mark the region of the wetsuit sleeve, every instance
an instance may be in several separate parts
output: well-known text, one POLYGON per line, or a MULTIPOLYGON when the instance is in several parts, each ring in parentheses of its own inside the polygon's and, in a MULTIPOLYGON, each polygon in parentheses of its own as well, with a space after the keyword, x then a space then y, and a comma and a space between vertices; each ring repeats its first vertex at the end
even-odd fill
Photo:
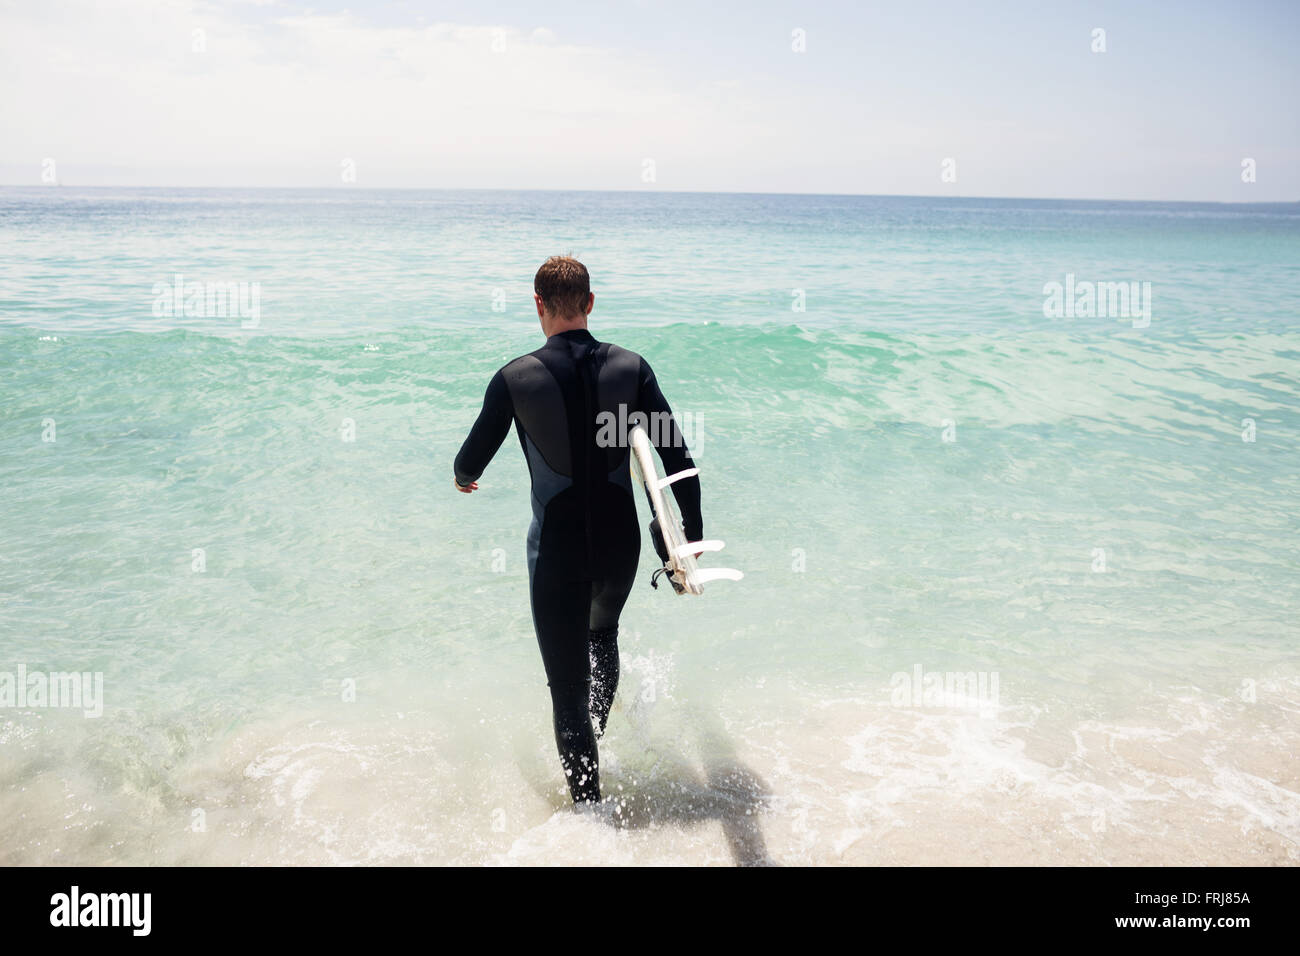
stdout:
POLYGON ((454 464, 455 479, 461 486, 467 486, 480 477, 508 434, 513 418, 513 408, 508 386, 502 373, 498 370, 487 386, 483 406, 475 423, 456 457, 454 464))
MULTIPOLYGON (((660 389, 651 367, 642 358, 640 366, 639 401, 640 409, 651 416, 651 422, 667 423, 667 427, 649 428, 668 476, 695 466, 682 434, 660 389)), ((688 541, 702 540, 701 491, 698 476, 673 483, 670 487, 681 511, 684 533, 688 541)))

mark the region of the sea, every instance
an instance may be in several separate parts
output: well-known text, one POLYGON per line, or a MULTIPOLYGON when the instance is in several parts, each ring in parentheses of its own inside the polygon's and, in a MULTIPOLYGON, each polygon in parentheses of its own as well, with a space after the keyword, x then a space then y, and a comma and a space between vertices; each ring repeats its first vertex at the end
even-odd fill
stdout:
POLYGON ((684 865, 1289 864, 1300 854, 1300 204, 1226 204, 763 194, 90 188, 0 187, 0 864, 197 865, 280 864, 684 865), (530 513, 526 464, 512 435, 469 497, 452 490, 452 461, 496 368, 542 344, 531 276, 551 254, 577 255, 593 276, 592 334, 641 353, 653 368, 700 465, 705 533, 727 545, 700 562, 745 572, 691 597, 652 587, 650 542, 621 623, 622 682, 600 754, 605 801, 580 813, 571 806, 554 747, 548 691, 529 613, 525 539, 530 513))

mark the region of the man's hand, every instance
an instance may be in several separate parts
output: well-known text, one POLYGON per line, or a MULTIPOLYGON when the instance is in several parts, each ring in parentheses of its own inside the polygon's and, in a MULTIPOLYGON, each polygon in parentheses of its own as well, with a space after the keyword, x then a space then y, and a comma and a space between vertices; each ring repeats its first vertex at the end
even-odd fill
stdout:
POLYGON ((478 485, 477 482, 472 482, 467 486, 463 486, 453 477, 453 484, 456 490, 466 494, 469 494, 478 489, 478 485))

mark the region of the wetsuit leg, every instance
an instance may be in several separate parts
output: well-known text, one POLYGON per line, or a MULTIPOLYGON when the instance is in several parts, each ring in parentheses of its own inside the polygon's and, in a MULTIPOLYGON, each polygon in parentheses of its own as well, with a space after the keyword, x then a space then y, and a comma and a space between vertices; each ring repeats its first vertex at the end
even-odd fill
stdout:
POLYGON ((590 666, 587 629, 591 603, 591 582, 556 579, 539 568, 530 585, 534 623, 552 700, 554 729, 557 747, 571 795, 575 802, 598 801, 600 797, 597 746, 590 716, 590 666))
POLYGON ((597 738, 603 735, 619 681, 618 619, 634 582, 637 568, 638 548, 627 546, 617 555, 609 556, 603 567, 608 575, 593 584, 589 623, 589 638, 592 679, 591 683, 590 710, 596 725, 597 738))
POLYGON ((589 652, 592 676, 589 699, 589 705, 597 739, 603 736, 620 677, 619 652, 617 641, 618 629, 617 625, 607 628, 589 630, 589 652))

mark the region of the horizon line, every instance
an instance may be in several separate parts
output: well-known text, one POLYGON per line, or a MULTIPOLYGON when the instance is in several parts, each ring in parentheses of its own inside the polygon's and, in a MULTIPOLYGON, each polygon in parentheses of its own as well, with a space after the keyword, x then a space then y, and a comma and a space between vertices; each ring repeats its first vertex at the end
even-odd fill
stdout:
POLYGON ((1194 204, 1205 205, 1298 205, 1300 199, 1282 200, 1125 199, 1084 197, 1008 196, 953 194, 806 192, 686 189, 580 189, 553 187, 503 187, 459 186, 455 187, 327 185, 317 186, 213 185, 162 185, 31 183, 0 183, 0 188, 15 188, 36 190, 87 189, 198 190, 255 190, 367 192, 540 192, 610 194, 616 195, 665 193, 677 195, 778 196, 799 196, 835 198, 947 199, 1049 202, 1194 204))

